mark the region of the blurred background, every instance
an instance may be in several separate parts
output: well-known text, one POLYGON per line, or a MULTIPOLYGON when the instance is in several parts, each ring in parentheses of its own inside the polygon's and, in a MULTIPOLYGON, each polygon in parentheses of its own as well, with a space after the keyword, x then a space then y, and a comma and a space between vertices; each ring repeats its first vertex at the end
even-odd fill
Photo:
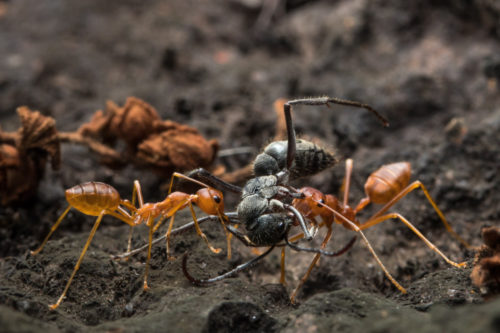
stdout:
MULTIPOLYGON (((194 127, 206 140, 217 140, 221 152, 244 146, 246 153, 217 157, 206 167, 223 175, 248 165, 262 147, 274 138, 277 115, 273 106, 275 100, 327 95, 369 103, 391 122, 386 129, 367 111, 344 107, 297 107, 293 114, 297 132, 304 137, 319 139, 337 152, 342 165, 296 184, 316 187, 326 193, 337 194, 342 182, 345 158, 354 158, 353 206, 363 195, 363 184, 370 173, 384 164, 405 160, 412 163, 414 179, 421 179, 460 235, 476 246, 480 244, 480 226, 499 224, 500 111, 500 3, 495 0, 424 0, 404 2, 393 0, 226 0, 196 1, 124 0, 120 1, 0 0, 0 124, 2 132, 16 132, 21 124, 15 109, 23 105, 55 119, 57 131, 72 132, 91 120, 96 110, 105 110, 107 100, 122 106, 131 95, 152 105, 162 120, 169 120, 194 127)), ((35 192, 27 199, 0 207, 0 247, 3 257, 20 256, 37 245, 65 206, 64 189, 88 180, 104 181, 116 187, 126 197, 130 196, 133 180, 140 178, 147 201, 158 201, 165 196, 168 176, 131 163, 112 169, 85 146, 63 143, 59 170, 47 167, 35 192)), ((431 272, 446 268, 405 226, 387 222, 369 237, 389 268, 403 284, 409 284, 431 272)), ((307 295, 349 287, 379 294, 396 296, 360 241, 348 255, 311 279, 307 295)), ((456 261, 473 257, 448 236, 424 196, 412 194, 397 208, 456 261)), ((79 235, 73 250, 78 253, 91 226, 87 218, 75 212, 72 223, 62 227, 61 235, 79 235)), ((120 318, 121 310, 103 317, 79 316, 77 322, 96 324, 120 318)), ((261 274, 266 282, 277 283, 277 259, 261 274)), ((123 249, 124 232, 118 245, 98 250, 113 254, 123 249)), ((18 310, 17 303, 25 297, 6 296, 4 303, 18 310)), ((290 309, 281 311, 275 327, 285 327, 284 318, 290 309)), ((305 266, 299 266, 290 275, 293 286, 305 266)), ((228 195, 228 209, 234 208, 239 199, 228 195)), ((420 290, 403 302, 416 304, 420 290)), ((462 290, 471 290, 470 281, 460 280, 462 290)), ((221 271, 229 266, 223 258, 218 258, 221 271)), ((118 224, 110 218, 103 229, 118 224)), ((155 306, 154 300, 136 313, 155 306)), ((26 284, 11 287, 26 291, 26 284)), ((429 300, 437 292, 426 290, 429 300)), ((33 316, 46 321, 45 313, 33 316)), ((472 301, 467 293, 463 303, 472 301)), ((39 288, 34 295, 45 295, 39 288)), ((216 268, 205 273, 214 275, 216 268)), ((126 146, 119 142, 116 149, 126 146)))

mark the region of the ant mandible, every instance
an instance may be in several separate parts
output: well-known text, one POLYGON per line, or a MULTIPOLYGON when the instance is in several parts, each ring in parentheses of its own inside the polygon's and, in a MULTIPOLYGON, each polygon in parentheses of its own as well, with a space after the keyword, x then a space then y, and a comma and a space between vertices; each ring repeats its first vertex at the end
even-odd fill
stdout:
MULTIPOLYGON (((134 181, 134 185, 132 202, 121 198, 117 190, 110 185, 98 182, 89 182, 78 185, 64 191, 68 206, 53 225, 39 248, 31 252, 32 256, 38 254, 44 247, 51 236, 71 209, 74 208, 86 215, 97 216, 96 220, 72 273, 63 291, 56 303, 49 305, 50 309, 54 310, 61 304, 80 266, 86 252, 104 216, 110 215, 115 217, 129 225, 131 229, 140 224, 145 223, 149 228, 149 243, 144 278, 144 290, 148 289, 147 279, 151 254, 152 236, 166 218, 171 218, 169 227, 166 234, 167 242, 167 256, 169 240, 176 212, 189 206, 192 214, 197 234, 204 239, 210 249, 217 253, 221 251, 211 246, 206 236, 201 230, 198 224, 192 203, 196 203, 202 211, 212 215, 217 215, 224 227, 227 219, 224 214, 223 196, 221 192, 199 181, 175 172, 172 177, 168 196, 163 201, 156 203, 144 203, 141 187, 139 181, 134 181), (174 177, 183 178, 203 186, 195 195, 181 192, 171 192, 174 177), (137 196, 139 208, 135 208, 135 200, 137 196), (159 217, 161 218, 155 223, 153 222, 159 217)), ((132 232, 129 233, 128 252, 130 249, 132 232)), ((228 245, 230 239, 228 235, 228 245)))
MULTIPOLYGON (((309 141, 296 139, 291 113, 293 105, 328 105, 331 103, 363 108, 373 113, 387 127, 388 121, 367 104, 335 98, 325 97, 292 100, 285 102, 283 109, 287 132, 287 141, 275 141, 265 147, 263 152, 256 157, 253 166, 254 173, 256 177, 249 180, 241 190, 241 200, 237 207, 238 220, 245 225, 247 235, 229 225, 227 229, 248 246, 267 246, 271 247, 266 252, 250 261, 223 275, 232 274, 259 260, 266 255, 277 245, 286 239, 291 226, 297 224, 301 226, 305 240, 311 240, 312 236, 301 213, 291 203, 293 199, 302 199, 306 196, 288 185, 289 181, 294 179, 315 174, 332 166, 336 163, 336 158, 332 152, 309 141)), ((228 184, 214 176, 204 169, 198 169, 191 172, 190 176, 203 179, 208 182, 226 187, 234 187, 234 185, 228 184)), ((190 276, 186 269, 187 256, 183 261, 183 266, 185 274, 194 284, 201 284, 216 281, 221 277, 205 280, 197 280, 190 276)), ((352 245, 352 241, 342 250, 329 255, 336 255, 352 245)), ((325 254, 323 250, 308 249, 314 252, 325 254)))
MULTIPOLYGON (((340 202, 334 195, 325 195, 318 190, 310 187, 301 188, 299 192, 305 194, 305 199, 295 199, 292 204, 307 218, 313 220, 317 217, 321 217, 322 225, 326 225, 328 230, 320 248, 325 247, 332 235, 332 223, 342 224, 345 228, 359 232, 367 245, 370 251, 388 278, 402 293, 406 293, 406 289, 399 284, 391 275, 382 263, 367 240, 362 231, 389 219, 399 219, 427 244, 426 245, 438 254, 448 263, 456 267, 465 267, 466 262, 456 263, 448 258, 415 227, 404 217, 398 213, 392 213, 384 214, 396 203, 415 189, 421 188, 429 202, 434 209, 448 231, 461 243, 466 247, 470 245, 454 231, 439 208, 431 197, 425 186, 418 179, 410 184, 411 166, 409 162, 400 162, 384 165, 374 172, 368 177, 364 187, 366 195, 354 209, 349 206, 348 201, 353 164, 353 160, 349 159, 346 162, 346 172, 344 186, 343 202, 340 202), (370 203, 383 204, 382 208, 362 223, 356 219, 356 215, 370 203)), ((316 253, 308 269, 291 296, 291 302, 294 303, 298 292, 309 276, 320 257, 322 253, 316 253)))

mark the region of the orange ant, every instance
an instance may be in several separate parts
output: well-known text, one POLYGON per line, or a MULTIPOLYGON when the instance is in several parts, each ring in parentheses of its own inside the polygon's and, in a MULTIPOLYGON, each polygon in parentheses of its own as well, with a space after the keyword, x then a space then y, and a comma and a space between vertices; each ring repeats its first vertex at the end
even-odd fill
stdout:
MULTIPOLYGON (((346 162, 346 170, 343 202, 339 202, 337 198, 332 195, 325 195, 316 189, 308 187, 303 188, 298 191, 306 196, 302 199, 294 199, 292 205, 298 209, 309 221, 315 221, 316 216, 322 219, 320 226, 326 225, 327 233, 320 247, 324 249, 332 235, 332 223, 342 224, 345 228, 359 232, 373 256, 388 278, 402 293, 406 293, 406 289, 401 286, 391 275, 380 260, 369 243, 362 231, 390 219, 399 219, 427 244, 427 246, 437 253, 448 263, 456 267, 465 267, 465 262, 457 263, 449 259, 416 228, 404 217, 398 213, 385 213, 395 204, 413 190, 421 188, 430 203, 440 218, 447 230, 460 242, 466 247, 470 245, 454 231, 432 198, 424 185, 418 180, 409 184, 411 173, 411 166, 409 162, 401 162, 384 165, 370 175, 364 186, 366 195, 353 210, 348 204, 350 181, 354 162, 350 158, 346 162), (356 219, 356 215, 370 203, 383 204, 382 208, 362 223, 356 219)), ((295 299, 299 290, 305 282, 321 256, 319 251, 314 257, 308 269, 291 296, 291 302, 295 304, 295 299)), ((286 242, 298 240, 303 235, 299 234, 286 242)), ((284 253, 282 253, 282 268, 284 264, 284 253)), ((292 248, 297 246, 289 243, 292 248)))
MULTIPOLYGON (((128 224, 132 229, 135 225, 133 216, 124 208, 129 209, 133 214, 136 210, 134 203, 136 195, 141 207, 143 203, 143 199, 139 182, 134 182, 133 198, 132 202, 120 198, 118 191, 110 185, 99 182, 88 182, 77 185, 65 191, 65 196, 69 206, 65 210, 59 217, 40 246, 35 250, 30 252, 32 256, 38 254, 43 248, 53 233, 58 227, 72 207, 86 215, 93 216, 97 216, 97 218, 72 273, 61 295, 56 303, 49 306, 52 311, 59 306, 65 296, 89 246, 101 222, 102 218, 106 215, 111 215, 128 224)), ((129 249, 130 247, 130 237, 129 239, 129 249)))
MULTIPOLYGON (((132 228, 144 222, 149 228, 149 244, 144 277, 144 290, 148 289, 147 278, 151 256, 152 236, 166 218, 171 218, 169 227, 167 231, 167 256, 168 254, 168 244, 175 216, 178 211, 189 205, 197 234, 204 239, 210 249, 217 253, 221 251, 211 246, 206 236, 201 230, 198 224, 192 203, 197 204, 205 213, 219 216, 224 228, 227 219, 224 214, 223 196, 221 192, 212 188, 205 184, 196 180, 178 173, 174 173, 170 184, 169 193, 163 201, 156 203, 144 203, 140 183, 136 180, 134 185, 132 202, 120 198, 118 191, 110 185, 98 182, 89 182, 77 185, 65 191, 68 207, 59 217, 38 249, 31 251, 32 256, 38 254, 43 248, 51 236, 71 209, 74 208, 86 215, 98 216, 72 273, 61 295, 55 304, 48 306, 53 310, 59 306, 64 298, 104 215, 111 215, 128 224, 132 228), (171 192, 174 177, 183 178, 196 183, 204 187, 194 195, 181 192, 171 192), (135 200, 137 196, 139 208, 135 208, 135 200), (161 217, 155 224, 154 221, 157 217, 161 217)), ((129 233, 128 252, 130 249, 132 232, 129 233)), ((230 236, 228 235, 228 244, 230 244, 230 236)))

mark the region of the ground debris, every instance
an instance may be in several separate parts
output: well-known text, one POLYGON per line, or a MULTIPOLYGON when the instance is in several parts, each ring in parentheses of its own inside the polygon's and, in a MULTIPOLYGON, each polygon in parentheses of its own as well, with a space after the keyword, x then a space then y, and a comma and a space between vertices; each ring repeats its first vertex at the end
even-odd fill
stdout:
POLYGON ((496 227, 484 227, 481 232, 484 243, 481 247, 478 248, 473 264, 474 266, 471 274, 471 278, 474 285, 476 285, 484 296, 491 296, 500 293, 500 228, 496 227))
POLYGON ((0 189, 1 187, 0 200, 1 204, 5 205, 13 201, 24 200, 30 197, 35 191, 38 185, 39 181, 43 176, 47 159, 50 157, 52 169, 57 169, 60 165, 60 146, 54 119, 42 115, 37 111, 32 111, 28 107, 22 106, 17 109, 22 124, 20 129, 15 133, 0 133, 0 189))
POLYGON ((198 167, 210 168, 217 155, 219 145, 216 140, 207 140, 194 128, 168 120, 162 120, 153 106, 135 97, 129 97, 124 106, 120 107, 109 100, 104 111, 100 110, 96 112, 89 123, 83 124, 76 132, 58 132, 53 118, 43 115, 38 111, 33 111, 24 106, 17 109, 21 122, 21 127, 16 133, 0 132, 0 201, 3 206, 15 201, 23 201, 33 195, 44 172, 46 162, 50 158, 52 169, 59 168, 61 161, 60 143, 83 144, 100 157, 101 163, 110 167, 119 168, 132 164, 137 166, 146 167, 167 178, 175 171, 181 172, 194 169, 198 167), (120 150, 115 143, 122 139, 126 145, 124 151, 120 150))
POLYGON ((129 97, 124 106, 120 107, 109 100, 104 111, 100 110, 96 112, 90 122, 82 125, 77 132, 81 138, 75 138, 68 137, 68 141, 80 140, 101 156, 103 163, 111 167, 121 167, 131 163, 141 166, 145 165, 165 177, 169 177, 173 171, 186 171, 199 167, 210 168, 217 154, 219 146, 217 140, 207 140, 201 136, 197 129, 168 120, 162 120, 153 106, 135 97, 129 97), (123 140, 126 144, 126 152, 114 151, 114 144, 117 139, 123 140))

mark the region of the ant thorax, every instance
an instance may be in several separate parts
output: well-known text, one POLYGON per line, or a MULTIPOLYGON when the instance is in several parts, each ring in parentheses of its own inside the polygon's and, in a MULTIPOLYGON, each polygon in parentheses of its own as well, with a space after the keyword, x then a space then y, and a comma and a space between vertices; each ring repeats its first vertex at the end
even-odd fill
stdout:
POLYGON ((250 179, 243 188, 242 193, 242 198, 237 208, 238 216, 246 225, 251 220, 258 218, 261 215, 268 212, 269 200, 276 196, 279 192, 278 179, 275 175, 271 175, 267 176, 262 176, 250 179))

